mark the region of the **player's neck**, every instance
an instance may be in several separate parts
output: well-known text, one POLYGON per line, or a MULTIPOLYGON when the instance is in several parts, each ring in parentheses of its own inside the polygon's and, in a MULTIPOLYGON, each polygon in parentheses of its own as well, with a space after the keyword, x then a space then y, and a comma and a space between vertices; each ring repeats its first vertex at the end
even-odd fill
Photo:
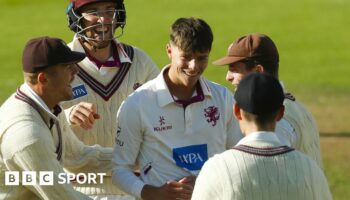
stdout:
POLYGON ((168 70, 163 73, 164 79, 172 96, 175 96, 177 99, 182 100, 190 100, 193 95, 194 91, 196 87, 196 84, 190 87, 191 86, 186 86, 180 83, 179 81, 171 79, 171 78, 169 75, 169 70, 168 70))
POLYGON ((112 48, 111 44, 104 48, 95 48, 90 45, 86 43, 85 42, 83 46, 86 52, 87 53, 91 56, 98 60, 98 61, 103 62, 107 61, 112 55, 113 54, 112 49, 112 48))
POLYGON ((247 122, 249 123, 245 123, 243 130, 242 130, 244 134, 245 135, 247 136, 248 135, 255 132, 274 132, 275 130, 276 123, 270 123, 263 125, 265 126, 260 126, 254 123, 250 122, 251 123, 247 122))

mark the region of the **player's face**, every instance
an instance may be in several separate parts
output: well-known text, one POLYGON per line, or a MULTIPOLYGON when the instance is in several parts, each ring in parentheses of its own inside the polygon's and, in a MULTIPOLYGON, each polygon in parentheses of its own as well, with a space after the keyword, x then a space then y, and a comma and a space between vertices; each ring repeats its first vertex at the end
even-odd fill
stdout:
POLYGON ((73 82, 75 74, 79 71, 78 70, 75 64, 66 64, 62 65, 58 65, 51 67, 47 73, 46 72, 47 82, 47 93, 50 93, 53 100, 58 102, 72 99, 73 96, 71 83, 73 82))
POLYGON ((85 32, 85 36, 92 39, 91 41, 95 47, 100 48, 105 48, 110 44, 110 40, 114 38, 113 37, 114 28, 112 23, 116 12, 116 4, 112 2, 103 2, 99 3, 89 4, 81 8, 81 13, 83 17, 82 22, 83 28, 88 28, 85 32))
POLYGON ((173 84, 190 88, 196 87, 195 86, 204 70, 205 70, 208 64, 208 60, 210 51, 204 52, 186 52, 182 50, 173 44, 167 44, 167 52, 170 59, 171 60, 169 72, 169 77, 173 84))
POLYGON ((231 63, 228 67, 228 71, 226 76, 226 80, 228 81, 237 88, 237 86, 242 79, 247 75, 253 72, 253 69, 249 70, 245 63, 241 62, 234 62, 236 63, 231 63))

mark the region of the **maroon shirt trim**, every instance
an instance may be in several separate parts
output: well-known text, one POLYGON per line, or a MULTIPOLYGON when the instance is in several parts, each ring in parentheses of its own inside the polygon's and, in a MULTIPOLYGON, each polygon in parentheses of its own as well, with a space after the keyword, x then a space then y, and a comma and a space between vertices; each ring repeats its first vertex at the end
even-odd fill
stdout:
POLYGON ((191 97, 191 99, 187 100, 179 100, 181 99, 175 100, 173 96, 172 96, 175 102, 182 105, 185 108, 189 105, 193 103, 199 102, 204 100, 204 93, 199 82, 196 85, 196 92, 197 92, 196 96, 191 97))
MULTIPOLYGON (((93 90, 102 98, 106 101, 108 101, 118 89, 123 81, 131 66, 131 63, 125 62, 126 63, 122 63, 122 65, 117 73, 112 79, 106 86, 101 83, 86 72, 82 67, 77 64, 78 68, 79 66, 79 71, 77 75, 93 90)), ((123 44, 123 47, 128 56, 131 60, 133 60, 134 52, 133 48, 131 46, 123 44)))
MULTIPOLYGON (((45 119, 41 116, 39 107, 35 101, 34 101, 24 93, 18 88, 15 95, 15 98, 28 104, 34 108, 40 115, 43 120, 45 119)), ((63 147, 62 142, 62 135, 59 123, 58 121, 54 122, 56 121, 52 119, 50 119, 50 125, 48 128, 51 130, 52 127, 55 123, 58 135, 59 140, 58 145, 56 149, 57 159, 58 160, 60 161, 62 156, 62 151, 63 147)), ((62 110, 57 104, 54 108, 54 114, 57 116, 62 110)))
POLYGON ((283 146, 267 148, 259 148, 243 145, 239 145, 232 148, 233 149, 247 153, 260 156, 267 156, 267 157, 279 155, 287 153, 296 150, 292 148, 287 146, 283 146))

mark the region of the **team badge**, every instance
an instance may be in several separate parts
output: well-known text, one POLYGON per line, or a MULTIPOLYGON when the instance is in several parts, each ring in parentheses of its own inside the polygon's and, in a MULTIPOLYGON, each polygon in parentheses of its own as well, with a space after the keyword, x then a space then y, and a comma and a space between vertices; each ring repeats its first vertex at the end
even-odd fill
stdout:
POLYGON ((81 98, 79 97, 87 96, 88 94, 87 90, 86 89, 84 84, 83 84, 76 86, 72 88, 73 98, 74 99, 81 98))
POLYGON ((220 117, 220 114, 218 108, 219 107, 211 106, 207 107, 209 108, 204 109, 204 115, 207 119, 208 124, 209 123, 211 123, 212 126, 216 126, 217 119, 218 121, 220 117))

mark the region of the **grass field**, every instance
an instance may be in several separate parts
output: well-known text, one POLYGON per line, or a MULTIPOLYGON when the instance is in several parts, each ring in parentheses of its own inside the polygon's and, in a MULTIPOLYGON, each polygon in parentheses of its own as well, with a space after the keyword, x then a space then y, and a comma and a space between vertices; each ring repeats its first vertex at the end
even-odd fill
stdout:
MULTIPOLYGON (((280 78, 289 90, 308 107, 317 119, 321 133, 331 137, 321 137, 321 142, 325 166, 325 171, 335 199, 350 199, 350 176, 349 172, 350 138, 350 126, 348 122, 350 118, 350 81, 348 77, 350 73, 350 27, 350 0, 298 0, 290 1, 268 0, 252 0, 248 1, 238 0, 200 0, 196 1, 180 0, 175 1, 165 0, 125 0, 127 11, 127 25, 121 41, 135 45, 145 50, 156 62, 161 67, 169 62, 165 53, 165 46, 168 40, 169 25, 178 17, 191 16, 203 18, 211 25, 214 33, 214 40, 210 62, 224 55, 229 44, 238 37, 249 32, 260 32, 269 35, 276 43, 280 52, 280 78)), ((29 1, 17 0, 0 0, 0 23, 2 28, 0 32, 0 60, 2 61, 0 77, 1 88, 0 93, 0 102, 4 101, 22 81, 21 68, 21 59, 22 49, 28 39, 44 35, 59 37, 68 42, 72 39, 72 33, 68 30, 65 15, 65 9, 69 0, 33 0, 29 1)), ((204 75, 214 81, 231 88, 224 80, 226 68, 210 65, 204 75)))

